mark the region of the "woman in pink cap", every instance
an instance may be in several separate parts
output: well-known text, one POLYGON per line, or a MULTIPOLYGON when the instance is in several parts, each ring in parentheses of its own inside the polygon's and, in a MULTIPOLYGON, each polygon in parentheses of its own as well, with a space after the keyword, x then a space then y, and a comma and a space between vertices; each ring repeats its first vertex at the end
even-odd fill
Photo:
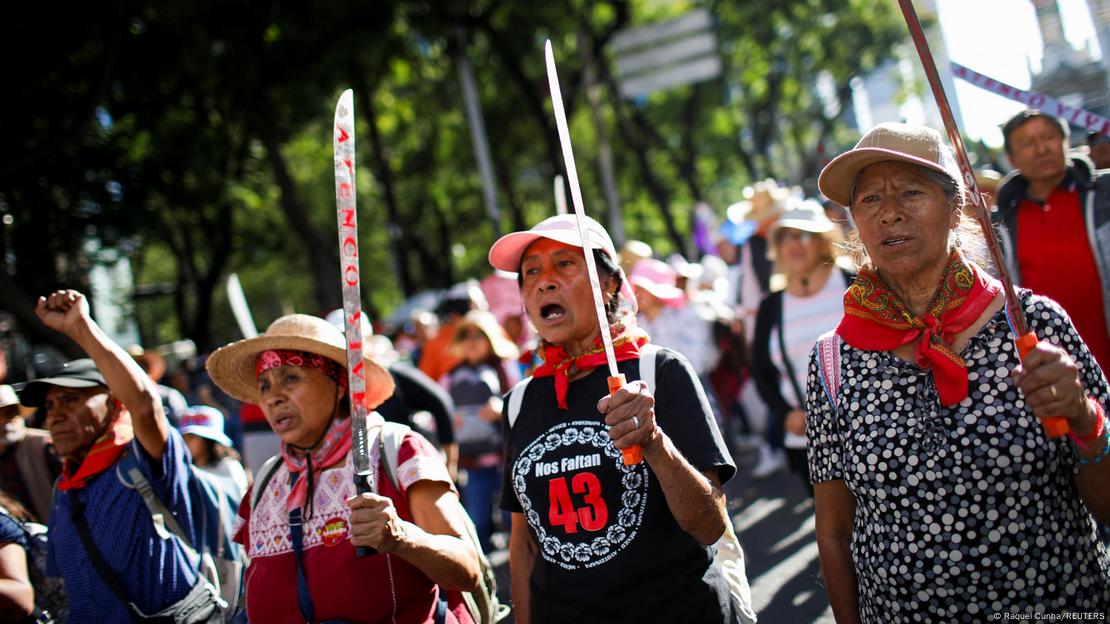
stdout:
POLYGON ((598 269, 603 300, 619 370, 630 381, 610 398, 607 386, 608 371, 581 238, 572 215, 548 218, 527 231, 510 233, 493 244, 488 257, 495 268, 517 273, 526 313, 542 340, 538 353, 543 365, 509 394, 504 412, 506 484, 501 496, 501 508, 513 513, 509 555, 516 622, 735 622, 726 582, 713 562, 713 544, 723 535, 728 519, 721 485, 736 472, 689 361, 677 353, 662 348, 656 356, 654 393, 640 377, 639 359, 648 339, 620 303, 631 302, 613 244, 603 227, 588 218, 586 231, 598 269), (619 450, 640 445, 644 462, 625 466, 619 450))

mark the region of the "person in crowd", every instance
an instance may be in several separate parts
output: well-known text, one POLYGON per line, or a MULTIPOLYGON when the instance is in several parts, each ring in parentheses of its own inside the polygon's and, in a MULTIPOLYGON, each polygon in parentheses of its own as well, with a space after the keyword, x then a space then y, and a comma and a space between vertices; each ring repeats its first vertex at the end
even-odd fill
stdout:
POLYGON ((200 468, 214 474, 227 478, 235 486, 236 498, 241 498, 248 488, 249 479, 238 453, 234 448, 231 440, 224 431, 224 420, 222 412, 210 405, 188 406, 180 422, 179 429, 189 449, 194 464, 200 468))
POLYGON ((627 274, 631 274, 634 267, 639 261, 653 257, 653 250, 651 246, 645 242, 638 240, 627 240, 621 248, 618 256, 620 268, 627 274))
POLYGON ((1041 613, 1104 612, 1110 603, 1110 558, 1097 536, 1095 520, 1110 520, 1110 461, 1106 461, 1110 387, 1082 339, 1058 303, 1022 289, 1019 310, 1008 310, 1001 284, 985 270, 983 232, 962 216, 963 190, 953 155, 935 129, 885 122, 867 133, 854 148, 831 161, 818 177, 822 193, 850 208, 858 229, 859 272, 844 298, 845 313, 835 333, 824 336, 811 357, 807 390, 807 429, 811 477, 815 488, 816 535, 826 588, 838 623, 980 622, 1041 613), (1017 355, 1010 314, 1024 314, 1040 341, 1022 361, 1017 355), (1048 439, 1039 418, 1065 417, 1071 433, 1065 438, 1048 439))
MULTIPOLYGON (((985 206, 990 210, 994 209, 996 203, 995 199, 1003 177, 1000 173, 992 169, 983 167, 976 170, 975 175, 976 183, 980 191, 984 197, 985 206)), ((965 207, 965 211, 969 211, 969 215, 974 218, 974 214, 970 212, 973 208, 969 200, 965 207)))
POLYGON ((437 310, 440 321, 439 329, 435 336, 424 343, 418 364, 419 369, 436 381, 457 365, 458 361, 451 351, 451 345, 458 322, 469 311, 475 309, 483 310, 488 309, 488 303, 476 280, 469 280, 455 285, 446 292, 437 310))
POLYGON ((166 371, 166 363, 162 354, 155 350, 148 350, 138 345, 133 345, 128 348, 128 352, 155 383, 163 405, 163 411, 172 426, 179 426, 180 421, 189 405, 184 395, 174 388, 160 383, 166 371))
POLYGON ((61 471, 61 463, 51 446, 48 432, 26 426, 25 415, 33 409, 21 405, 15 390, 9 385, 0 385, 0 460, 0 488, 6 492, 26 508, 33 510, 35 519, 44 523, 49 521, 52 502, 53 485, 61 471))
POLYGON ((785 288, 771 293, 764 298, 757 314, 753 344, 752 374, 759 393, 770 412, 767 441, 760 449, 762 457, 751 473, 757 478, 766 477, 786 463, 809 485, 805 430, 805 389, 809 354, 820 335, 836 327, 844 312, 842 300, 851 278, 835 265, 842 236, 840 229, 827 218, 821 205, 812 200, 790 199, 786 209, 770 233, 772 258, 786 282, 785 288))
MULTIPOLYGON (((361 325, 364 342, 364 353, 369 353, 372 358, 387 369, 394 382, 394 392, 375 408, 378 414, 387 421, 403 424, 413 428, 442 451, 452 480, 456 478, 458 461, 458 445, 455 439, 454 408, 450 397, 439 384, 417 368, 401 361, 388 338, 373 332, 373 328, 364 311, 361 325), (415 422, 419 412, 427 412, 433 422, 415 422)), ((324 318, 343 333, 345 329, 342 309, 336 309, 324 318)))
POLYGON ((17 502, 5 496, 0 491, 0 619, 6 622, 33 624, 35 622, 36 596, 30 578, 30 557, 26 533, 20 522, 30 520, 29 513, 17 502))
POLYGON ((493 532, 493 509, 495 497, 501 486, 501 440, 500 415, 503 407, 501 397, 518 379, 514 363, 518 350, 489 311, 474 310, 465 315, 457 326, 452 345, 453 351, 461 362, 440 381, 453 400, 456 436, 459 448, 459 466, 465 473, 462 495, 463 504, 474 523, 481 546, 487 554, 491 552, 490 539, 493 532))
POLYGON ((745 188, 743 192, 744 199, 728 207, 726 211, 728 223, 740 224, 747 235, 742 237, 742 245, 739 250, 740 278, 738 299, 730 303, 736 306, 746 321, 753 321, 761 300, 769 291, 773 265, 768 257, 769 242, 768 235, 783 209, 784 203, 791 195, 790 189, 780 186, 774 179, 767 179, 745 188))
POLYGON ((1000 241, 1012 279, 1017 283, 1057 302, 1066 312, 1104 372, 1110 365, 1110 237, 1102 234, 1110 230, 1110 177, 1103 177, 1083 156, 1068 155, 1069 129, 1067 122, 1033 108, 1018 113, 1003 125, 1005 151, 1016 169, 1001 182, 997 195, 997 209, 992 215, 998 227, 1000 241))
POLYGON ((88 301, 79 291, 61 290, 39 298, 35 312, 45 326, 72 339, 92 358, 70 361, 54 375, 29 382, 20 393, 23 404, 43 409, 54 446, 64 461, 49 525, 49 572, 64 579, 72 624, 133 621, 145 617, 169 618, 192 614, 191 622, 209 622, 221 617, 219 591, 199 575, 177 539, 163 537, 165 529, 156 525, 138 490, 125 486, 115 468, 129 454, 164 506, 171 511, 194 545, 201 532, 191 501, 192 475, 189 452, 180 434, 167 422, 156 385, 123 348, 111 341, 90 316, 88 301))
POLYGON ((61 580, 48 577, 46 571, 46 527, 36 521, 27 509, 5 491, 0 488, 0 621, 17 623, 36 624, 44 622, 65 622, 68 615, 64 589, 61 580))
POLYGON ((699 377, 707 375, 717 361, 718 353, 712 335, 712 319, 699 315, 699 310, 690 304, 684 291, 676 286, 677 271, 666 263, 649 257, 636 263, 629 278, 634 291, 638 308, 638 325, 650 336, 653 343, 682 353, 689 361, 699 377))
POLYGON ((1089 151, 1089 155, 1091 160, 1097 169, 1103 169, 1110 168, 1110 136, 1100 132, 1089 132, 1086 140, 1089 151))
POLYGON ((502 421, 506 432, 505 482, 500 506, 513 514, 510 541, 510 575, 516 622, 686 621, 704 623, 734 621, 728 591, 713 558, 712 544, 720 538, 728 522, 722 486, 736 472, 690 362, 673 351, 661 349, 656 360, 655 395, 638 379, 640 349, 648 339, 620 304, 630 296, 610 235, 595 221, 586 217, 586 227, 599 275, 618 368, 630 381, 609 397, 608 371, 583 248, 574 216, 549 217, 529 230, 507 234, 494 243, 488 257, 494 268, 518 273, 526 313, 543 340, 538 350, 543 362, 522 392, 518 420, 508 421, 515 396, 510 396, 502 421), (643 462, 625 467, 619 450, 639 445, 643 462))
MULTIPOLYGON (((294 313, 275 320, 262 335, 223 346, 210 356, 206 365, 213 381, 231 397, 259 406, 281 441, 281 459, 271 473, 256 480, 257 495, 248 494, 241 505, 235 539, 246 547, 251 561, 246 574, 245 600, 248 618, 254 622, 363 621, 434 622, 442 590, 471 590, 478 584, 478 557, 464 536, 465 516, 447 470, 437 451, 417 433, 407 433, 398 452, 397 489, 385 474, 382 454, 371 448, 375 479, 372 493, 356 494, 352 428, 347 394, 346 345, 342 332, 322 318, 294 313), (372 547, 379 554, 357 558, 355 547, 372 547)), ((388 371, 371 358, 365 356, 366 407, 373 410, 393 392, 394 384, 388 371)), ((471 622, 460 593, 446 591, 446 622, 471 622)), ((371 410, 367 435, 371 440, 383 421, 371 410)))

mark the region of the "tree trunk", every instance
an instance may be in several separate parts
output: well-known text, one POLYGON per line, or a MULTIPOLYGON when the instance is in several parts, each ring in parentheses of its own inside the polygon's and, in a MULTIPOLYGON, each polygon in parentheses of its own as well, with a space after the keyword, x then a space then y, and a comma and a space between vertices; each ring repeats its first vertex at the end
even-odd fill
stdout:
POLYGON ((386 230, 393 259, 392 263, 399 286, 406 298, 415 293, 412 277, 406 261, 404 247, 400 233, 406 229, 402 221, 394 187, 393 175, 388 159, 387 150, 377 125, 377 110, 373 100, 373 93, 361 73, 356 80, 358 91, 366 116, 371 148, 371 167, 382 188, 382 195, 386 205, 387 221, 386 230))
POLYGON ((339 306, 342 300, 339 269, 336 246, 327 244, 325 239, 313 226, 309 219, 305 208, 297 196, 296 188, 282 154, 279 141, 270 124, 262 124, 262 137, 268 160, 281 192, 280 205, 291 227, 304 244, 308 257, 313 278, 313 287, 317 308, 321 310, 330 310, 339 306))

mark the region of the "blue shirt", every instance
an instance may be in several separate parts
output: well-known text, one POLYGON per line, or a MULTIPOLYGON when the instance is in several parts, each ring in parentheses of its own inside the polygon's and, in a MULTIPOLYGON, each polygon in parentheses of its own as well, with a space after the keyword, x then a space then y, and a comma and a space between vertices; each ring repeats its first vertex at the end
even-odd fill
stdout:
MULTIPOLYGON (((85 506, 84 516, 95 544, 110 568, 115 572, 125 594, 145 615, 156 613, 185 597, 197 581, 197 574, 175 537, 164 539, 156 532, 151 514, 138 492, 124 486, 117 475, 115 466, 93 477, 85 488, 63 492, 55 491, 55 501, 49 524, 48 574, 64 578, 69 603, 71 624, 89 623, 102 624, 130 621, 126 608, 97 574, 70 518, 70 495, 74 491, 85 506)), ((171 427, 161 462, 156 465, 135 438, 128 448, 161 501, 172 511, 193 542, 198 543, 189 488, 191 456, 179 432, 171 427)))

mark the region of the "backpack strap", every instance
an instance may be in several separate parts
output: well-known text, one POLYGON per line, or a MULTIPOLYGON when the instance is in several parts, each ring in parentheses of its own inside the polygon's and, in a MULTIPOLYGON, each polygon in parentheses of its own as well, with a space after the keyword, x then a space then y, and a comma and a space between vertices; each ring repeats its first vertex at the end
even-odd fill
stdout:
POLYGON ((509 429, 511 429, 519 415, 526 390, 533 377, 529 376, 517 383, 514 387, 508 394, 508 409, 507 416, 509 429))
POLYGON ((157 496, 150 482, 141 471, 133 455, 129 452, 126 452, 116 466, 116 474, 119 481, 124 487, 135 490, 141 497, 152 517, 156 530, 163 539, 169 536, 164 533, 166 529, 176 537, 194 568, 199 569, 200 557, 187 534, 182 528, 174 515, 157 496))
POLYGON ((834 330, 822 335, 817 341, 817 359, 819 378, 827 396, 832 410, 835 415, 838 411, 838 399, 841 382, 841 357, 840 350, 842 339, 834 330))
POLYGON ((397 476, 399 464, 399 450, 405 436, 413 430, 408 425, 386 421, 380 429, 378 440, 381 453, 385 459, 384 468, 387 477, 394 488, 400 491, 400 485, 397 476))
POLYGON ((279 454, 271 457, 266 460, 258 472, 254 485, 251 491, 250 508, 252 512, 260 499, 273 476, 279 467, 281 462, 281 455, 279 454))
POLYGON ((655 389, 656 361, 661 346, 649 343, 644 345, 640 349, 639 370, 640 380, 645 382, 649 391, 654 395, 655 389))

